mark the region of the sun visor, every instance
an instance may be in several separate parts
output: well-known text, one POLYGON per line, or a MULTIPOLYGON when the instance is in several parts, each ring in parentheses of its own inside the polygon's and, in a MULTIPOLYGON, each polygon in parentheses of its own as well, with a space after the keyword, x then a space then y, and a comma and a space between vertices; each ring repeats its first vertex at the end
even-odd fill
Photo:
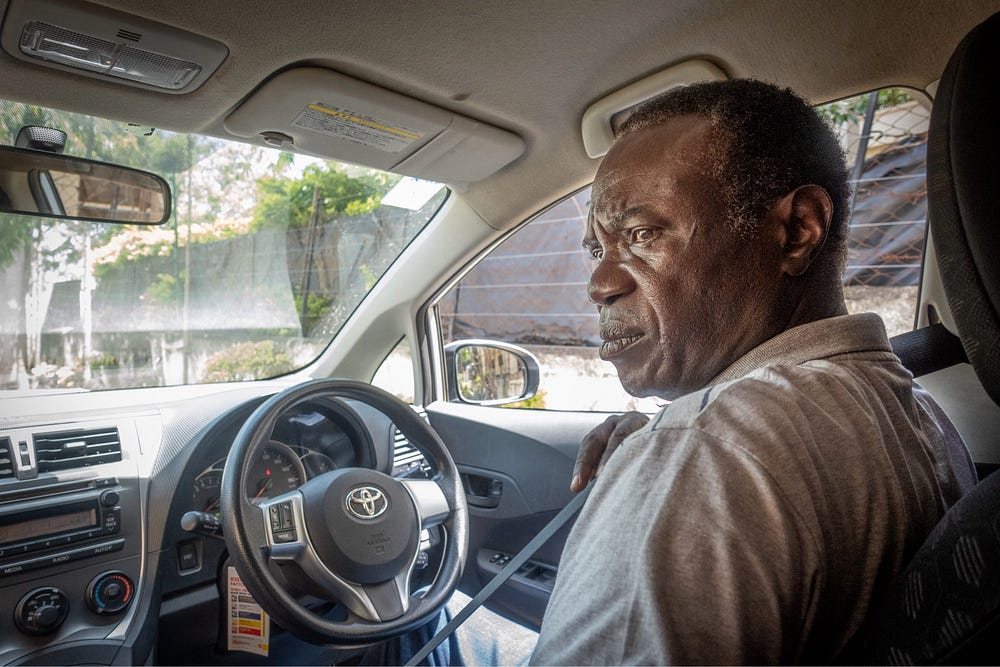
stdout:
POLYGON ((583 144, 588 156, 594 158, 605 155, 613 144, 615 132, 628 117, 636 106, 676 87, 697 82, 723 80, 727 78, 726 74, 714 64, 703 60, 691 60, 678 64, 639 80, 592 103, 584 113, 581 124, 583 144))
POLYGON ((224 121, 227 131, 236 136, 317 156, 371 167, 444 183, 469 182, 485 178, 520 156, 524 149, 524 141, 515 134, 327 69, 311 67, 288 70, 270 79, 230 114, 224 121))

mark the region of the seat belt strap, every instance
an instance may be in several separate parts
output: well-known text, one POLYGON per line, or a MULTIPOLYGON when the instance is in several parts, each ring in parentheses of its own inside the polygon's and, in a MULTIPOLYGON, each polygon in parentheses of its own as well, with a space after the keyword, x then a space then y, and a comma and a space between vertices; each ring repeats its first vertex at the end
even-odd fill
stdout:
POLYGON ((418 665, 422 661, 445 639, 450 635, 498 589, 508 579, 573 516, 577 513, 584 503, 592 487, 592 483, 578 494, 515 556, 508 563, 481 591, 406 663, 407 667, 418 665))

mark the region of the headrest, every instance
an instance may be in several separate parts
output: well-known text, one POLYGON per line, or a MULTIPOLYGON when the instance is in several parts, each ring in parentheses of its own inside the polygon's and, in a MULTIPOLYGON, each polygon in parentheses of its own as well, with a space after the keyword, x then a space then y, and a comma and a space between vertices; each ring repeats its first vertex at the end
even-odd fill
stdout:
POLYGON ((950 58, 939 84, 931 115, 927 164, 929 217, 943 285, 965 351, 986 391, 995 402, 1000 404, 1000 101, 997 72, 1000 61, 1000 16, 999 12, 976 27, 961 41, 950 58))

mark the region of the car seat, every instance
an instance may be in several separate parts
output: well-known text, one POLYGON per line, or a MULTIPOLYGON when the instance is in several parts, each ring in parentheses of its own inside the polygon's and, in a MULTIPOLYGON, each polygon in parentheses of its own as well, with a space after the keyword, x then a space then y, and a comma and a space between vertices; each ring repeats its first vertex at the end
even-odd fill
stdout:
MULTIPOLYGON (((928 372, 968 358, 989 397, 1000 405, 1000 213, 1000 127, 994 114, 1000 108, 995 71, 1000 59, 1000 12, 973 29, 954 50, 940 81, 931 115, 927 165, 929 220, 943 285, 962 345, 956 356, 954 338, 936 324, 933 340, 918 330, 907 344, 898 347, 898 354, 916 355, 917 361, 906 366, 928 372)), ((873 612, 838 662, 860 664, 1000 664, 1000 641, 991 634, 1000 628, 1000 470, 984 479, 947 512, 895 582, 883 604, 873 612)))

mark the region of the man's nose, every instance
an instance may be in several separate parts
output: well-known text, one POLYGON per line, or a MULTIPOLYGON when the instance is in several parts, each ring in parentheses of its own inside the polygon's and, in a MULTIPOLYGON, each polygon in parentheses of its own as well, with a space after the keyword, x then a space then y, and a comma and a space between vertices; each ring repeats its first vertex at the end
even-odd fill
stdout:
POLYGON ((621 262, 605 256, 598 263, 591 275, 588 285, 588 299, 598 306, 605 306, 610 305, 619 298, 628 294, 635 288, 635 284, 630 273, 626 269, 621 262))

